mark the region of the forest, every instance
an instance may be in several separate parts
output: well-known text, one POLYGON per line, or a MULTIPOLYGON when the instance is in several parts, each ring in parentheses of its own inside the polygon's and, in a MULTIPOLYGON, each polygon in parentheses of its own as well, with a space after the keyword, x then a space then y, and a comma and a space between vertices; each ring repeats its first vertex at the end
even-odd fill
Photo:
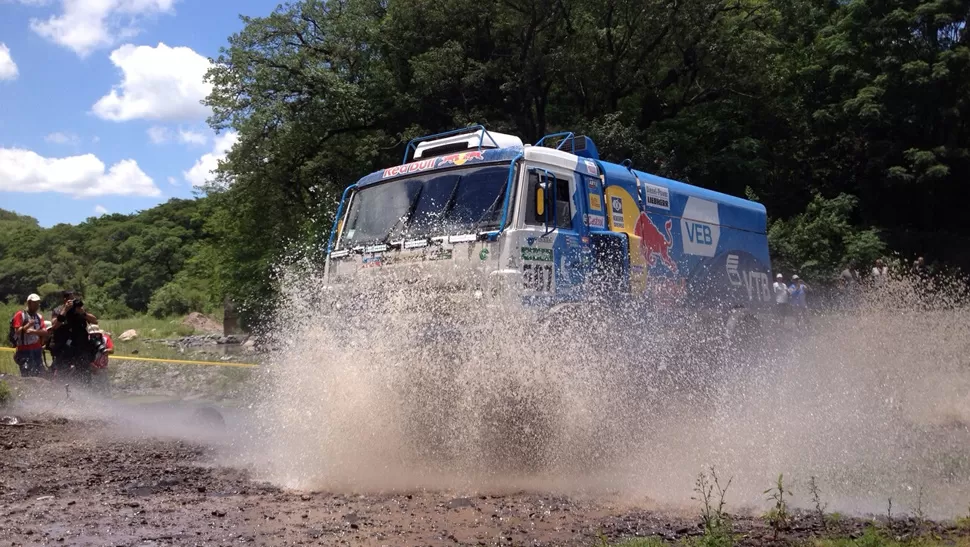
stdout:
POLYGON ((631 160, 638 169, 762 202, 770 213, 770 240, 774 266, 824 284, 850 263, 863 270, 877 257, 891 255, 910 260, 919 254, 938 267, 970 267, 970 229, 961 220, 970 165, 970 0, 306 0, 283 5, 263 17, 243 18, 244 29, 229 38, 206 78, 215 86, 206 103, 213 111, 208 123, 217 131, 237 130, 239 139, 200 200, 174 200, 134 215, 111 215, 43 230, 30 218, 0 211, 0 301, 70 285, 106 314, 153 313, 158 315, 218 307, 229 297, 251 321, 264 312, 275 290, 273 272, 283 258, 298 255, 320 258, 341 190, 364 174, 398 162, 409 138, 478 123, 534 142, 545 133, 567 130, 592 136, 607 161, 631 160))

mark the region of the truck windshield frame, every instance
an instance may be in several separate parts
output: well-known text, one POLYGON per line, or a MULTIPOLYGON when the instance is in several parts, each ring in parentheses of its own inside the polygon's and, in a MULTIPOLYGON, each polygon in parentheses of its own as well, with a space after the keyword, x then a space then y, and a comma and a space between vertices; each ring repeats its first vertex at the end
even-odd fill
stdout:
POLYGON ((389 244, 403 240, 427 239, 432 237, 476 233, 499 229, 509 177, 510 164, 503 162, 432 171, 395 179, 359 189, 353 194, 336 249, 341 250, 376 244, 389 244))

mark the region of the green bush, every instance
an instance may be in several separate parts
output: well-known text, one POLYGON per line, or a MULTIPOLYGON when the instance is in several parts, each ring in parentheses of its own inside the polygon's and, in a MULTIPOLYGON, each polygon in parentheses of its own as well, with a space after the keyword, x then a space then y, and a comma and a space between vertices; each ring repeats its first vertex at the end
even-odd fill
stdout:
POLYGON ((150 301, 148 310, 151 315, 160 318, 173 315, 184 315, 194 311, 204 311, 207 303, 206 295, 197 289, 187 288, 179 284, 172 282, 165 285, 155 292, 150 301))

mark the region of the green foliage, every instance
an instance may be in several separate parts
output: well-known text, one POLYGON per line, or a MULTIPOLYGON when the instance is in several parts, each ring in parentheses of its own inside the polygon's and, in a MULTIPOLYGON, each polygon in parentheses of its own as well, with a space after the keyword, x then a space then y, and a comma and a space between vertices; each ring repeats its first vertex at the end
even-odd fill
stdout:
POLYGON ((817 539, 813 542, 815 547, 941 547, 951 545, 962 547, 968 546, 968 538, 964 537, 956 538, 956 541, 948 540, 936 537, 914 536, 907 538, 897 538, 884 533, 874 526, 868 526, 860 537, 854 539, 844 538, 817 539))
POLYGON ((664 547, 664 543, 663 540, 657 537, 651 537, 647 538, 638 538, 626 540, 612 545, 615 547, 664 547))
POLYGON ((195 334, 194 329, 181 323, 182 317, 169 317, 159 318, 147 315, 137 315, 128 318, 99 321, 99 325, 114 336, 115 343, 120 345, 125 343, 116 339, 120 334, 131 329, 136 330, 141 338, 148 338, 157 339, 187 336, 195 334))
POLYGON ((28 293, 37 292, 42 298, 42 309, 48 310, 60 304, 62 289, 70 288, 81 292, 89 309, 99 317, 114 318, 147 311, 154 294, 178 277, 181 285, 193 288, 181 302, 188 304, 192 311, 201 311, 221 301, 221 295, 199 294, 198 285, 208 285, 213 273, 204 267, 204 257, 211 253, 210 241, 203 227, 206 217, 206 200, 184 200, 174 199, 146 211, 131 215, 111 215, 90 219, 76 226, 60 224, 48 229, 40 228, 34 219, 0 210, 0 300, 23 302, 28 293))
POLYGON ((0 408, 10 403, 13 397, 11 390, 5 380, 0 380, 0 408))
POLYGON ((763 517, 766 523, 772 528, 775 539, 780 532, 789 529, 792 516, 789 511, 786 496, 790 497, 793 493, 785 486, 782 473, 777 478, 776 484, 771 488, 765 491, 768 500, 774 502, 774 505, 763 517))
POLYGON ((149 304, 149 313, 154 316, 160 318, 173 315, 184 315, 195 310, 203 310, 206 305, 206 296, 197 289, 189 288, 174 282, 170 282, 159 289, 154 293, 149 304))
POLYGON ((529 143, 552 131, 571 130, 592 135, 606 160, 630 159, 640 169, 735 195, 757 198, 771 214, 771 245, 778 266, 814 281, 828 279, 848 261, 864 266, 891 248, 907 256, 922 254, 970 266, 970 254, 953 251, 970 239, 970 226, 963 221, 963 182, 970 177, 970 0, 723 0, 675 2, 668 0, 547 0, 430 2, 426 0, 298 0, 282 5, 263 17, 242 17, 243 29, 230 37, 209 71, 211 127, 239 135, 202 201, 175 200, 133 216, 113 215, 43 230, 34 219, 0 211, 0 300, 19 299, 40 286, 69 287, 98 296, 104 314, 168 313, 200 301, 213 308, 230 296, 247 321, 264 315, 276 289, 275 273, 282 258, 307 253, 319 259, 341 191, 364 174, 397 163, 409 138, 475 123, 522 136, 529 143))
POLYGON ((729 517, 725 510, 726 500, 726 493, 731 484, 733 478, 729 479, 726 484, 722 485, 713 465, 708 472, 701 472, 696 479, 694 490, 696 497, 691 498, 701 504, 701 511, 702 525, 704 532, 702 536, 694 538, 690 538, 689 542, 692 547, 731 547, 736 543, 729 517))
POLYGON ((841 194, 829 200, 816 193, 804 212, 789 219, 779 219, 772 222, 769 231, 769 243, 776 270, 786 270, 804 277, 819 279, 831 278, 846 264, 868 265, 885 253, 886 247, 875 229, 861 229, 850 221, 859 199, 847 194, 841 194))

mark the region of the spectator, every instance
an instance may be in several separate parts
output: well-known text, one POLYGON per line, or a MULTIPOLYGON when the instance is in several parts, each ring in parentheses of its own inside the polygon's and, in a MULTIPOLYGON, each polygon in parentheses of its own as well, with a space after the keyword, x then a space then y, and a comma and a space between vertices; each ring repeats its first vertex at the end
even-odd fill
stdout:
POLYGON ((13 319, 13 326, 15 331, 16 347, 14 359, 20 370, 21 376, 26 377, 34 376, 38 377, 44 375, 45 371, 43 364, 43 345, 46 335, 43 318, 39 312, 41 298, 36 294, 30 294, 27 299, 25 309, 17 311, 13 319))
POLYGON ((106 394, 109 386, 108 370, 108 356, 113 353, 114 349, 113 342, 109 332, 102 331, 98 325, 89 325, 88 332, 95 350, 94 359, 92 363, 92 384, 96 390, 106 394))
POLYGON ((808 287, 798 275, 792 275, 792 284, 789 289, 791 306, 794 312, 797 323, 804 324, 806 317, 807 311, 806 292, 808 287))
POLYGON ((55 310, 52 325, 52 337, 50 349, 53 359, 51 367, 52 373, 56 375, 79 379, 86 384, 90 382, 91 363, 94 359, 94 349, 87 331, 87 325, 97 324, 97 318, 85 310, 83 301, 68 289, 62 295, 65 303, 55 310))
POLYGON ((773 286, 775 297, 775 309, 780 322, 783 326, 786 321, 790 313, 789 294, 788 287, 785 283, 783 274, 779 273, 776 276, 776 281, 773 286))
POLYGON ((923 256, 919 256, 916 260, 913 265, 913 272, 918 279, 925 280, 929 277, 929 272, 927 267, 923 256))
POLYGON ((871 272, 874 285, 879 286, 884 284, 888 275, 888 268, 881 258, 876 260, 875 264, 871 272))
POLYGON ((856 264, 853 262, 848 262, 840 274, 839 281, 840 287, 843 289, 850 289, 856 286, 859 279, 859 274, 856 268, 856 264))

